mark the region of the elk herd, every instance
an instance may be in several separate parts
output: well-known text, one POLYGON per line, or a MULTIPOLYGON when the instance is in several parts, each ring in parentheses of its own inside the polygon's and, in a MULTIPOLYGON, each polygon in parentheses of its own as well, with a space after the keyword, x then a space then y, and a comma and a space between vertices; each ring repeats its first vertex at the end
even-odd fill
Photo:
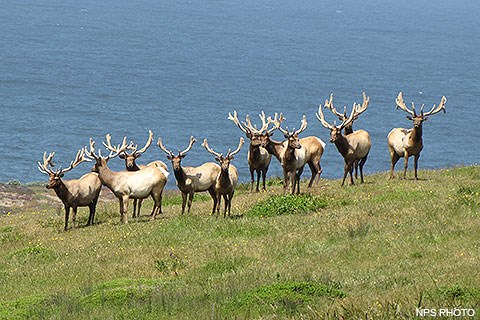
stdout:
MULTIPOLYGON (((70 209, 74 209, 72 220, 75 225, 77 207, 89 207, 90 212, 87 225, 94 224, 95 208, 103 185, 110 189, 119 201, 121 222, 127 223, 127 212, 129 199, 133 199, 133 217, 139 217, 143 198, 152 197, 154 204, 150 215, 151 219, 162 213, 162 195, 169 176, 168 166, 160 160, 151 162, 146 165, 137 165, 136 160, 151 146, 153 139, 153 132, 149 129, 149 137, 144 147, 140 149, 133 142, 127 143, 127 136, 118 145, 113 144, 111 135, 107 134, 103 145, 110 153, 103 157, 100 149, 96 148, 94 139, 90 138, 89 145, 78 150, 75 158, 66 169, 54 169, 53 159, 55 152, 43 154, 43 162, 38 162, 39 171, 49 176, 46 188, 53 189, 65 207, 65 222, 64 229, 67 231, 70 209), (92 171, 75 180, 62 180, 64 174, 85 161, 94 161, 92 171), (116 157, 125 160, 125 171, 112 171, 108 166, 108 161, 116 157)), ((284 117, 282 113, 267 117, 263 111, 259 116, 262 125, 254 125, 247 114, 244 121, 239 121, 237 112, 235 110, 227 116, 245 135, 250 141, 247 158, 251 179, 251 191, 259 192, 260 176, 262 180, 262 189, 266 190, 266 176, 273 155, 280 163, 283 169, 285 193, 300 194, 300 178, 307 163, 311 173, 308 189, 318 183, 322 170, 320 163, 326 145, 319 137, 311 136, 302 138, 298 137, 307 127, 307 120, 304 114, 298 130, 291 130, 283 126, 284 117), (276 129, 284 135, 285 140, 279 142, 271 138, 276 129), (255 187, 255 172, 258 177, 255 187)), ((223 216, 230 215, 232 200, 238 180, 238 172, 232 162, 244 143, 244 138, 240 138, 238 146, 234 151, 228 150, 225 155, 214 150, 205 138, 202 144, 206 151, 214 156, 215 162, 208 162, 195 167, 180 164, 197 140, 192 136, 186 149, 175 154, 164 145, 162 138, 158 138, 158 147, 166 154, 166 158, 170 160, 177 186, 183 196, 181 213, 190 212, 195 192, 208 191, 213 201, 212 214, 220 212, 222 197, 224 201, 223 216)), ((367 110, 370 99, 364 92, 362 104, 353 103, 350 113, 345 106, 342 114, 333 105, 333 94, 320 106, 315 114, 321 125, 330 130, 330 142, 333 143, 344 160, 343 186, 348 174, 352 186, 360 169, 360 182, 364 182, 363 169, 372 145, 369 133, 364 130, 353 130, 353 123, 367 110), (340 122, 331 124, 325 120, 323 109, 329 109, 340 122)), ((446 96, 442 97, 439 105, 434 104, 430 111, 424 113, 424 104, 418 115, 413 102, 410 110, 404 103, 401 91, 396 98, 396 106, 409 114, 407 118, 413 122, 413 129, 395 128, 389 133, 387 138, 391 161, 390 179, 394 179, 394 167, 400 158, 404 158, 404 178, 406 178, 409 157, 414 156, 414 175, 417 180, 418 159, 423 148, 422 135, 422 124, 431 116, 441 111, 445 112, 446 96)))

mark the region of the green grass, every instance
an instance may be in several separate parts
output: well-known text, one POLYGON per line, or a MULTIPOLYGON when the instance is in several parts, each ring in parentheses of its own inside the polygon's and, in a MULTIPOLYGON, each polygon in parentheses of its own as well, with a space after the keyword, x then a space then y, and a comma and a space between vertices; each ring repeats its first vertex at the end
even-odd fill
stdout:
POLYGON ((418 172, 421 180, 388 180, 386 173, 367 176, 363 185, 341 187, 339 180, 322 180, 318 186, 308 190, 302 182, 303 194, 299 196, 283 195, 282 185, 275 179, 269 181, 267 192, 249 193, 249 184, 241 185, 233 200, 231 218, 210 214, 212 204, 208 193, 196 195, 191 212, 181 216, 181 196, 176 192, 166 193, 163 204, 164 213, 152 222, 147 215, 152 207, 152 200, 144 201, 140 219, 130 219, 127 225, 120 224, 117 201, 102 199, 98 205, 95 225, 87 228, 88 209, 79 209, 76 226, 63 232, 64 217, 61 204, 51 200, 56 196, 40 185, 27 186, 34 192, 32 199, 0 216, 0 319, 273 319, 413 319, 418 306, 429 308, 474 308, 480 315, 480 166, 418 172))

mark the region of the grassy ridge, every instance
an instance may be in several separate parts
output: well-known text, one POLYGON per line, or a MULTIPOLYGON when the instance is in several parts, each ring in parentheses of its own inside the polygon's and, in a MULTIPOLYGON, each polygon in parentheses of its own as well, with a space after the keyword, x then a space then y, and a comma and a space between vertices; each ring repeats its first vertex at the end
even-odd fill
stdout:
MULTIPOLYGON (((88 215, 86 210, 79 211, 76 228, 63 232, 63 214, 58 204, 45 201, 45 190, 34 187, 35 200, 0 217, 0 319, 45 318, 51 319, 132 318, 148 319, 175 318, 254 318, 265 317, 326 319, 349 318, 412 318, 418 305, 431 308, 458 307, 475 309, 480 315, 480 220, 480 167, 463 167, 435 171, 420 171, 419 176, 424 180, 386 180, 386 174, 368 176, 364 185, 340 187, 340 181, 323 180, 317 187, 298 197, 284 196, 280 186, 273 181, 267 193, 249 194, 247 185, 240 188, 233 201, 232 210, 234 217, 226 219, 209 215, 212 203, 208 196, 196 197, 190 215, 180 216, 179 194, 168 194, 165 200, 164 215, 151 223, 146 216, 121 226, 116 201, 101 202, 97 209, 97 225, 84 228, 88 215)), ((150 210, 152 203, 146 201, 142 208, 144 214, 150 210)))

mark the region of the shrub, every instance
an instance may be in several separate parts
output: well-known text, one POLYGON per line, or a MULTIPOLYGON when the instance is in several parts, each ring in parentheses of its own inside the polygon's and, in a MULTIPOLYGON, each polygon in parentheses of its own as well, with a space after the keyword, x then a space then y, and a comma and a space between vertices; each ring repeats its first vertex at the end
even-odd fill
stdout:
POLYGON ((270 217, 275 216, 279 216, 289 214, 299 214, 313 212, 326 207, 326 201, 323 199, 317 196, 306 194, 300 195, 274 195, 265 200, 258 203, 251 208, 245 215, 249 216, 270 217))

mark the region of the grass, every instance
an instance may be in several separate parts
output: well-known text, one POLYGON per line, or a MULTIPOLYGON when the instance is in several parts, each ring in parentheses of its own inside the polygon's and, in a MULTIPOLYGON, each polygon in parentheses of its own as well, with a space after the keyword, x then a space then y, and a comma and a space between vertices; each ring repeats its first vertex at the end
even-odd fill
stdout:
POLYGON ((32 199, 9 209, 0 219, 0 319, 132 319, 188 319, 192 318, 227 319, 289 318, 294 319, 410 319, 415 317, 415 308, 474 308, 480 314, 480 208, 480 166, 418 172, 422 180, 388 180, 385 173, 368 176, 364 185, 340 187, 340 181, 322 180, 316 188, 308 189, 302 184, 305 193, 299 196, 282 195, 282 185, 275 180, 269 182, 268 192, 249 194, 249 184, 241 186, 233 199, 231 219, 210 214, 212 204, 208 194, 196 196, 190 214, 180 215, 181 196, 173 191, 165 195, 164 212, 156 221, 149 221, 147 214, 152 206, 151 200, 144 201, 142 218, 130 220, 127 225, 120 224, 117 201, 102 198, 97 208, 96 225, 85 228, 89 210, 79 209, 76 226, 64 232, 62 207, 43 186, 29 185, 32 199))

